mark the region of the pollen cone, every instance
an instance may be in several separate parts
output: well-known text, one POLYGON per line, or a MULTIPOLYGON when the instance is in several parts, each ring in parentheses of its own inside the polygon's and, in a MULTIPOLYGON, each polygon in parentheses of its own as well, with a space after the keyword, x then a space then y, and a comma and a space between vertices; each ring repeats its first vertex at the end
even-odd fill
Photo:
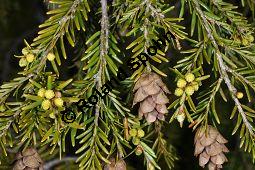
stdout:
POLYGON ((223 167, 222 166, 223 163, 228 161, 225 155, 223 154, 229 152, 228 148, 224 144, 228 142, 227 141, 217 130, 217 129, 209 125, 208 128, 208 134, 204 133, 206 132, 200 128, 196 132, 194 141, 195 143, 195 149, 194 154, 195 156, 199 156, 199 165, 204 168, 206 164, 207 165, 209 170, 219 170, 223 167))
POLYGON ((17 153, 15 160, 16 160, 14 165, 13 170, 43 170, 43 162, 40 156, 34 148, 28 148, 22 152, 17 153))
POLYGON ((149 123, 151 123, 157 120, 157 119, 162 120, 166 119, 165 118, 165 114, 169 112, 168 111, 166 105, 169 101, 166 95, 164 94, 168 93, 170 93, 168 89, 161 79, 157 74, 153 73, 145 73, 147 74, 142 74, 141 76, 136 83, 133 90, 135 93, 133 103, 133 105, 140 103, 139 112, 139 117, 140 117, 144 116, 149 123))

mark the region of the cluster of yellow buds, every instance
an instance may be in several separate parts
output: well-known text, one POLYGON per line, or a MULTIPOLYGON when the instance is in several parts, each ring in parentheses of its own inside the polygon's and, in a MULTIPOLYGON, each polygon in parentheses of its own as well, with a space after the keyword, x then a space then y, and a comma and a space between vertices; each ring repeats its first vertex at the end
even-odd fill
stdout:
POLYGON ((27 48, 23 48, 22 51, 23 57, 22 55, 19 62, 19 66, 21 67, 24 67, 28 65, 28 64, 33 62, 35 60, 35 56, 31 50, 30 50, 26 47, 27 48))
POLYGON ((135 128, 131 129, 130 128, 129 133, 130 137, 132 137, 132 142, 134 145, 138 145, 140 142, 140 138, 144 137, 145 133, 142 129, 138 129, 135 128))
POLYGON ((250 45, 253 41, 254 43, 254 36, 250 34, 247 35, 243 37, 240 37, 234 38, 235 41, 239 43, 240 43, 245 46, 250 45))
POLYGON ((52 90, 47 90, 44 88, 40 88, 37 94, 37 95, 43 98, 45 98, 42 103, 41 106, 44 110, 49 110, 53 105, 57 107, 62 107, 64 103, 63 99, 61 97, 61 93, 57 91, 55 92, 52 90))
POLYGON ((194 74, 190 73, 188 73, 185 75, 185 79, 182 78, 178 79, 177 84, 177 89, 175 91, 175 95, 178 96, 182 96, 184 92, 188 95, 191 96, 194 92, 198 90, 199 86, 198 82, 195 79, 195 78, 194 74))

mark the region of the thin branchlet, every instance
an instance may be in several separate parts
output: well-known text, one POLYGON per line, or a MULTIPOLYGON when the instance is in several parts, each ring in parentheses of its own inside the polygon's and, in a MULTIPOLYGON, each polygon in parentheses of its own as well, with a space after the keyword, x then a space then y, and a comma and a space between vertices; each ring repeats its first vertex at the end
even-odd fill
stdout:
POLYGON ((227 73, 227 68, 223 60, 223 58, 218 46, 218 45, 212 33, 212 31, 204 14, 201 9, 199 4, 196 0, 192 0, 193 4, 194 2, 195 9, 199 15, 202 21, 204 27, 208 35, 208 36, 212 43, 216 51, 216 57, 218 61, 220 70, 219 70, 221 75, 223 78, 231 94, 231 96, 234 101, 236 106, 237 106, 238 110, 242 117, 244 123, 249 131, 250 135, 254 135, 253 128, 252 126, 247 119, 247 118, 240 102, 236 96, 237 89, 233 86, 229 77, 227 73))

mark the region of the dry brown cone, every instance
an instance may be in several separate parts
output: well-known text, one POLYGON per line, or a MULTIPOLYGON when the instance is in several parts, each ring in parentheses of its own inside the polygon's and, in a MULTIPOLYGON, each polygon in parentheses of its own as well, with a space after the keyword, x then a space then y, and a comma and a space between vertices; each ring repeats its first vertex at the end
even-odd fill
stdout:
POLYGON ((104 166, 104 170, 126 170, 127 168, 126 169, 126 164, 124 160, 122 159, 120 159, 116 162, 114 158, 111 158, 110 160, 111 164, 108 164, 104 166))
POLYGON ((27 148, 27 149, 23 151, 18 153, 15 158, 15 160, 16 160, 14 165, 13 170, 43 170, 43 162, 36 150, 37 149, 31 148, 27 148))
POLYGON ((169 112, 168 111, 166 105, 169 101, 165 93, 170 93, 168 89, 161 79, 157 74, 153 73, 143 73, 136 83, 133 90, 135 93, 133 104, 134 106, 136 103, 140 103, 139 112, 139 117, 145 116, 147 122, 151 123, 155 121, 157 119, 161 120, 165 120, 165 114, 169 112))
POLYGON ((204 168, 206 164, 207 165, 208 165, 209 170, 218 170, 222 168, 223 163, 228 161, 225 155, 223 154, 229 152, 228 148, 224 145, 224 144, 228 142, 217 130, 217 129, 209 125, 208 126, 208 132, 206 135, 205 131, 200 128, 196 132, 194 141, 195 143, 195 149, 194 154, 195 156, 199 156, 199 165, 204 168))

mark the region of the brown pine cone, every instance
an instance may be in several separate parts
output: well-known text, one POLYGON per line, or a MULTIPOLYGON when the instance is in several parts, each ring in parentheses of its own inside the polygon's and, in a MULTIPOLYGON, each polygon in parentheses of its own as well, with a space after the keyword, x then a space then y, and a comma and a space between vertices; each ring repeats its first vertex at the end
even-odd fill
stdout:
POLYGON ((15 160, 17 160, 16 161, 14 165, 13 170, 43 170, 43 162, 36 150, 37 149, 32 148, 28 148, 22 152, 17 153, 15 160))
POLYGON ((114 158, 111 158, 110 160, 111 164, 108 164, 104 166, 104 170, 126 170, 126 164, 124 160, 122 159, 120 159, 116 162, 114 158))
POLYGON ((196 132, 194 141, 195 143, 195 149, 194 154, 195 156, 199 156, 199 165, 204 168, 207 163, 209 170, 218 170, 222 168, 223 163, 228 161, 224 154, 230 151, 228 149, 224 144, 228 142, 217 130, 217 129, 212 126, 208 125, 208 134, 204 133, 206 132, 200 128, 196 132))
POLYGON ((157 119, 161 120, 165 120, 165 118, 164 114, 168 113, 168 111, 166 105, 169 101, 165 93, 170 93, 168 89, 161 79, 157 74, 153 73, 143 73, 136 83, 134 87, 133 91, 136 92, 134 98, 133 105, 137 104, 135 103, 140 103, 139 112, 139 117, 145 116, 146 120, 150 123, 154 122, 157 119))

